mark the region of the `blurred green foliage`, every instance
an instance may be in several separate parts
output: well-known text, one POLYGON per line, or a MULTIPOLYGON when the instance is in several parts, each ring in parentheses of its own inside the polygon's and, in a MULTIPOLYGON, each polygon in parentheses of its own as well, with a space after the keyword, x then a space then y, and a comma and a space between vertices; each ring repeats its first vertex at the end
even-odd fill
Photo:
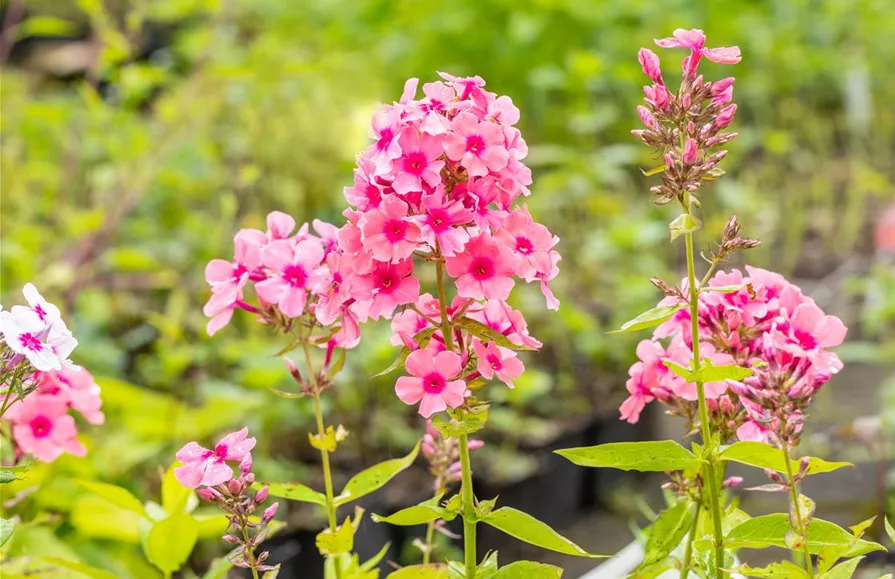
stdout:
MULTIPOLYGON (((2 192, 0 286, 4 303, 17 301, 20 287, 29 280, 62 306, 81 344, 73 357, 97 376, 103 388, 109 423, 86 431, 91 457, 35 467, 31 481, 42 485, 26 502, 24 514, 63 513, 49 523, 68 549, 89 560, 107 537, 100 519, 78 516, 84 495, 71 478, 97 478, 122 484, 142 497, 157 495, 158 476, 150 476, 185 440, 210 438, 227 428, 247 422, 259 438, 258 471, 271 480, 312 479, 305 433, 312 411, 304 401, 275 400, 266 388, 290 389, 289 376, 273 353, 283 344, 243 316, 211 341, 204 333, 204 264, 213 257, 229 257, 237 228, 262 226, 266 213, 277 208, 308 222, 315 217, 338 222, 355 155, 366 145, 369 118, 378 102, 396 99, 407 76, 433 81, 437 71, 481 75, 493 91, 510 95, 522 111, 521 129, 532 149, 528 161, 536 173, 530 211, 562 238, 563 269, 555 288, 564 305, 557 315, 545 313, 540 294, 522 290, 517 305, 528 313, 532 333, 547 344, 516 391, 493 393, 507 405, 492 412, 494 425, 509 442, 482 450, 509 472, 522 463, 512 451, 520 437, 548 438, 559 426, 548 418, 579 412, 612 412, 637 338, 604 334, 659 298, 647 279, 654 274, 676 282, 668 264, 678 255, 666 244, 671 211, 650 206, 647 181, 637 169, 656 165, 653 155, 630 136, 643 78, 636 60, 636 50, 678 27, 701 27, 713 46, 740 45, 745 59, 733 69, 705 63, 707 78, 736 74, 737 132, 725 167, 729 175, 707 190, 701 249, 708 251, 730 213, 737 212, 746 234, 763 240, 749 262, 812 277, 825 275, 850 254, 866 250, 874 210, 894 197, 895 81, 888 68, 895 59, 895 16, 890 0, 757 0, 736 3, 681 0, 457 0, 447 3, 412 0, 100 0, 7 2, 4 11, 25 9, 1 80, 0 185, 2 192)), ((421 426, 394 398, 391 378, 368 380, 395 355, 386 326, 367 328, 362 346, 353 353, 326 410, 356 434, 353 458, 368 463, 410 447, 421 426)), ((123 577, 154 576, 148 564, 107 564, 123 577)), ((667 79, 673 79, 684 53, 661 51, 667 79)), ((102 548, 126 561, 140 550, 121 535, 124 546, 102 548)), ((48 527, 35 525, 12 544, 44 541, 48 527)))

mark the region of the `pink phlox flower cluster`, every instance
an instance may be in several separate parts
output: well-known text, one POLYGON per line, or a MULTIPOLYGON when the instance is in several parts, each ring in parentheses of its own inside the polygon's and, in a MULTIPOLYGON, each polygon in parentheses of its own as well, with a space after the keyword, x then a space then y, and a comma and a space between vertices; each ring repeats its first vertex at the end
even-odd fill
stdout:
POLYGON ((344 285, 354 269, 353 260, 340 247, 338 240, 341 231, 333 225, 317 220, 311 226, 304 224, 296 230, 296 222, 290 215, 276 211, 267 216, 267 232, 253 229, 241 229, 234 238, 234 256, 232 260, 214 259, 206 266, 205 277, 213 292, 203 311, 211 319, 206 328, 211 336, 230 322, 234 309, 242 309, 257 315, 261 322, 275 324, 309 315, 325 326, 340 324, 340 330, 333 338, 336 345, 345 348, 356 347, 360 336, 357 316, 348 308, 353 301, 344 285), (251 284, 259 305, 252 305, 247 302, 246 290, 251 284))
MULTIPOLYGON (((435 492, 442 492, 447 482, 461 480, 461 465, 459 461, 459 448, 457 439, 451 438, 444 438, 431 424, 427 419, 427 432, 423 437, 421 449, 430 466, 430 471, 436 478, 435 483, 435 492)), ((468 439, 468 450, 475 450, 485 445, 483 441, 474 439, 468 439)))
POLYGON ((195 488, 202 486, 210 487, 226 483, 233 478, 233 470, 229 462, 239 463, 242 470, 251 470, 251 450, 255 447, 256 440, 252 437, 247 437, 248 429, 244 427, 240 430, 226 435, 211 449, 207 449, 195 442, 188 443, 176 453, 176 459, 183 465, 176 468, 174 472, 176 478, 183 485, 189 488, 195 488))
MULTIPOLYGON (((717 366, 733 364, 753 369, 753 375, 741 380, 705 384, 705 391, 711 409, 722 409, 725 415, 737 416, 737 436, 743 440, 768 440, 768 433, 789 437, 796 436, 806 407, 818 389, 843 367, 841 360, 829 349, 843 343, 847 329, 839 318, 825 314, 813 300, 779 274, 747 265, 747 277, 737 270, 716 274, 708 283, 708 287, 735 286, 737 290, 713 291, 704 288, 699 294, 698 321, 702 357, 717 366), (736 400, 743 412, 730 407, 736 400)), ((630 396, 621 406, 622 419, 635 423, 646 404, 656 399, 674 408, 696 400, 695 387, 666 367, 668 361, 688 368, 692 360, 692 336, 689 309, 683 308, 655 329, 652 339, 641 342, 637 349, 638 361, 630 368, 627 389, 630 396)), ((679 298, 666 298, 662 303, 667 306, 680 302, 679 298)))
POLYGON ((61 370, 68 362, 68 358, 78 343, 62 319, 58 308, 44 299, 39 293, 33 284, 29 283, 23 287, 23 294, 29 305, 15 305, 8 311, 0 311, 0 333, 10 354, 3 361, 8 369, 16 365, 25 358, 33 369, 40 371, 61 370))

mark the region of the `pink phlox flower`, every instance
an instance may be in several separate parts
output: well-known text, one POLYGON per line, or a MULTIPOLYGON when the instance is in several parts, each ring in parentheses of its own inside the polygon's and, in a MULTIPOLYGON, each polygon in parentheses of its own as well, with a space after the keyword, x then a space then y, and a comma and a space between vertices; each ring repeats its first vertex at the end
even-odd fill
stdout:
POLYGON ((456 279, 458 296, 476 299, 507 299, 515 283, 512 278, 518 267, 519 260, 509 248, 499 245, 488 235, 483 234, 469 240, 463 253, 446 258, 446 267, 448 274, 456 279))
POLYGON ((502 192, 498 185, 498 180, 491 176, 473 179, 468 187, 469 197, 472 202, 473 217, 475 225, 483 231, 497 230, 509 213, 502 209, 494 209, 491 205, 496 203, 502 192))
POLYGON ((445 115, 453 108, 456 97, 456 93, 453 88, 441 82, 433 82, 422 85, 425 98, 419 102, 418 106, 424 114, 420 127, 426 133, 433 135, 440 135, 446 133, 450 127, 450 123, 445 115))
POLYGON ((502 347, 493 342, 486 344, 475 338, 473 345, 477 360, 477 370, 485 379, 490 380, 496 377, 512 389, 515 385, 513 379, 518 378, 524 371, 524 364, 518 358, 516 352, 508 348, 502 347))
POLYGON ((743 441, 768 443, 770 439, 770 432, 768 429, 758 422, 753 420, 747 420, 737 429, 736 434, 738 440, 743 441))
POLYGON ((16 403, 9 408, 4 418, 12 423, 12 434, 19 449, 23 452, 31 454, 36 459, 43 462, 52 462, 64 452, 77 456, 86 456, 86 449, 77 439, 77 431, 74 418, 67 413, 68 405, 64 397, 37 392, 16 403))
POLYGON ((377 184, 374 176, 376 170, 375 163, 370 159, 361 156, 358 160, 358 165, 354 172, 354 186, 344 188, 344 195, 349 203, 354 206, 360 211, 366 211, 379 205, 382 199, 383 192, 381 187, 377 184))
POLYGON ((542 346, 541 342, 529 335, 527 325, 522 312, 513 309, 503 301, 493 299, 486 301, 480 308, 471 308, 467 313, 467 317, 483 323, 493 330, 504 335, 514 344, 537 350, 542 346))
POLYGON ((323 249, 318 241, 307 239, 294 246, 288 240, 278 240, 271 243, 263 250, 263 264, 273 272, 267 279, 256 284, 256 290, 259 297, 268 303, 277 304, 282 313, 289 317, 298 317, 303 314, 307 300, 308 291, 318 283, 320 274, 318 270, 323 259, 323 249))
POLYGON ((412 338, 430 326, 428 321, 413 310, 408 309, 395 315, 391 322, 392 336, 389 341, 394 345, 399 346, 405 343, 402 335, 412 338))
POLYGON ((386 174, 391 170, 392 161, 401 156, 401 147, 398 142, 398 138, 400 131, 400 110, 395 107, 385 106, 373 116, 371 136, 376 140, 363 155, 371 160, 375 164, 377 173, 386 174))
POLYGON ((184 465, 177 467, 174 472, 176 478, 184 486, 190 488, 196 488, 200 486, 215 486, 226 482, 233 478, 233 470, 226 462, 240 462, 246 459, 256 442, 255 438, 247 438, 248 430, 246 427, 240 430, 226 435, 216 444, 213 450, 207 449, 195 442, 188 443, 176 453, 176 459, 184 465))
POLYGON ((434 354, 428 348, 414 351, 407 358, 405 367, 412 376, 402 376, 397 380, 395 388, 397 395, 402 402, 409 405, 420 403, 419 413, 426 418, 449 407, 454 408, 462 404, 465 398, 466 384, 462 379, 455 379, 462 371, 462 361, 460 356, 454 352, 444 351, 434 354))
POLYGON ((101 390, 90 373, 82 367, 70 365, 56 371, 35 373, 34 379, 38 384, 38 388, 41 393, 52 395, 64 401, 72 408, 81 413, 88 422, 97 425, 104 423, 104 415, 101 409, 102 404, 101 390))
POLYGON ((492 99, 488 103, 487 111, 485 117, 486 119, 503 125, 510 126, 515 125, 520 119, 520 110, 514 104, 512 100, 509 96, 503 95, 492 99))
POLYGON ((11 311, 0 311, 0 330, 8 347, 17 354, 23 355, 36 370, 45 371, 61 369, 78 342, 60 321, 56 327, 50 327, 42 321, 37 312, 30 307, 14 306, 11 311))
POLYGON ((665 350, 659 343, 651 340, 642 340, 637 347, 638 362, 634 363, 629 370, 629 378, 626 383, 626 388, 630 396, 622 404, 620 408, 620 419, 633 424, 637 422, 646 404, 653 401, 656 395, 656 391, 666 386, 659 381, 667 372, 667 368, 662 364, 662 360, 665 355, 665 350))
POLYGON ((243 287, 250 281, 251 275, 261 267, 261 250, 267 239, 266 235, 260 231, 243 229, 234 236, 234 257, 232 261, 221 259, 213 259, 207 265, 205 271, 206 282, 210 285, 213 295, 206 308, 205 315, 211 317, 223 308, 221 304, 229 304, 241 298, 243 287))
POLYGON ((408 259, 393 264, 375 261, 369 273, 355 276, 352 280, 351 287, 351 294, 357 301, 353 304, 352 309, 361 321, 383 317, 390 319, 394 311, 398 306, 413 303, 419 298, 420 286, 419 280, 411 275, 413 268, 412 260, 408 259))
POLYGON ((443 255, 452 256, 462 251, 470 236, 466 229, 462 226, 468 224, 473 220, 474 212, 457 201, 446 201, 443 187, 438 186, 433 193, 422 198, 422 204, 426 214, 416 217, 421 229, 421 239, 433 248, 438 244, 443 255))
POLYGON ((344 349, 353 349, 359 344, 360 338, 360 329, 358 317, 347 307, 343 307, 341 314, 341 327, 331 339, 332 344, 336 347, 344 349))
POLYGON ((451 121, 451 131, 444 136, 444 150, 451 161, 459 161, 461 166, 465 168, 471 177, 484 176, 490 171, 498 171, 506 167, 509 159, 509 154, 506 148, 504 136, 500 126, 488 121, 479 121, 474 114, 467 112, 461 112, 451 121))
POLYGON ((372 254, 373 258, 379 261, 393 263, 410 257, 419 245, 421 232, 419 226, 408 216, 409 208, 405 202, 395 197, 386 197, 378 208, 367 212, 361 217, 359 224, 363 237, 363 247, 372 254))
POLYGON ((365 247, 362 230, 354 223, 348 222, 339 230, 338 237, 339 247, 345 255, 351 256, 351 262, 355 273, 364 273, 369 272, 372 267, 373 259, 371 252, 365 247))
POLYGON ((559 242, 559 238, 551 234, 546 227, 533 221, 527 207, 523 205, 510 213, 504 222, 502 228, 496 232, 494 237, 497 242, 509 248, 520 258, 516 274, 527 281, 532 281, 537 278, 538 274, 547 275, 552 271, 553 267, 550 251, 559 242))
POLYGON ((670 96, 667 89, 664 85, 657 84, 650 86, 644 86, 643 89, 648 103, 652 104, 656 109, 663 110, 667 107, 670 102, 670 96))
POLYGON ((324 255, 327 255, 331 252, 338 249, 338 236, 340 228, 332 224, 315 218, 312 222, 313 229, 319 237, 320 241, 323 245, 324 255))
POLYGON ((438 72, 439 76, 448 82, 455 90, 460 101, 468 99, 471 95, 482 91, 481 87, 485 86, 485 82, 480 76, 468 77, 457 77, 447 73, 442 72, 438 72))
POLYGON ((403 195, 422 190, 424 181, 429 187, 434 187, 440 183, 441 179, 440 173, 445 162, 438 159, 443 152, 441 137, 425 133, 420 134, 415 127, 407 127, 400 133, 399 144, 403 154, 392 161, 392 171, 395 175, 392 185, 396 193, 403 195))
POLYGON ((350 294, 347 284, 350 280, 353 273, 351 256, 333 251, 325 257, 328 275, 320 277, 325 280, 326 284, 317 288, 315 292, 319 297, 315 310, 315 314, 319 322, 325 326, 333 324, 342 312, 343 306, 349 298, 350 294))
POLYGON ((740 49, 736 47, 704 48, 706 37, 702 30, 696 29, 689 30, 675 29, 672 37, 659 40, 655 40, 656 45, 663 48, 687 48, 692 52, 684 61, 682 67, 686 75, 691 76, 695 75, 700 60, 703 56, 714 62, 725 64, 737 64, 741 59, 740 49))
POLYGON ((789 337, 803 350, 808 351, 820 348, 828 348, 840 345, 844 340, 848 329, 838 317, 831 315, 826 315, 812 300, 800 304, 795 308, 789 321, 789 337))
POLYGON ((273 211, 267 215, 266 221, 267 227, 266 238, 271 241, 289 238, 297 225, 293 217, 285 213, 278 211, 273 211))

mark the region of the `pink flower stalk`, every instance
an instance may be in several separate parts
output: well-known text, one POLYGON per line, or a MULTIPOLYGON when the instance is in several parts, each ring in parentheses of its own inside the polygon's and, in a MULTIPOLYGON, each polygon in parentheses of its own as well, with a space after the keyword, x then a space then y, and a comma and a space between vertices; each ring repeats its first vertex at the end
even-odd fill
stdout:
POLYGON ((458 295, 474 299, 507 299, 515 283, 512 278, 519 264, 519 260, 510 248, 497 244, 490 236, 480 235, 470 240, 467 244, 464 253, 446 259, 446 268, 449 275, 456 278, 458 295))
POLYGON ((248 429, 244 428, 223 437, 215 446, 213 450, 206 449, 194 441, 187 444, 177 452, 176 459, 184 465, 175 469, 175 476, 180 483, 189 488, 196 488, 200 486, 216 486, 230 481, 233 477, 233 472, 227 461, 240 462, 250 457, 250 453, 256 442, 255 438, 247 438, 248 429))
POLYGON ((24 400, 12 404, 4 416, 12 425, 12 434, 18 448, 22 452, 31 454, 35 459, 44 462, 52 462, 65 452, 77 456, 86 456, 86 449, 77 439, 77 431, 73 417, 67 414, 68 405, 64 397, 37 392, 27 396, 24 400))
POLYGON ((358 223, 363 235, 364 247, 369 248, 374 259, 384 262, 393 263, 410 257, 418 246, 420 239, 420 228, 408 216, 409 206, 403 201, 394 197, 389 197, 384 199, 377 209, 368 211, 362 215, 358 223))
POLYGON ((524 371, 524 365, 518 358, 516 353, 508 348, 502 347, 493 342, 486 344, 476 339, 473 344, 477 359, 477 370, 485 379, 490 380, 496 377, 511 389, 516 387, 512 380, 521 376, 524 371))
POLYGON ((400 400, 409 405, 420 403, 419 413, 426 419, 435 413, 461 405, 465 399, 466 385, 463 379, 457 379, 463 366, 460 356, 453 352, 443 351, 434 355, 429 349, 420 349, 411 353, 406 360, 406 368, 412 377, 402 376, 397 380, 395 388, 400 400))

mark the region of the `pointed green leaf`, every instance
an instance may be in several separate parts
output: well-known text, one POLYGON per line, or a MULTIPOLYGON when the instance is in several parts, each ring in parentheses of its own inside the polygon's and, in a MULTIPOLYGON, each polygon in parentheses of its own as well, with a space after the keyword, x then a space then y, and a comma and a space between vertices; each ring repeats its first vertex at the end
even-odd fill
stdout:
POLYGON ((399 473, 409 467, 417 457, 419 450, 419 442, 411 452, 403 458, 388 460, 363 470, 350 479, 336 499, 337 506, 346 504, 375 491, 383 486, 399 473))
MULTIPOLYGON (((375 378, 387 375, 403 366, 411 352, 410 348, 404 347, 399 354, 395 361, 388 367, 382 371, 372 376, 371 378, 375 378)), ((441 328, 427 328, 414 336, 414 340, 423 348, 427 345, 434 333, 441 328)))
POLYGON ((430 564, 428 565, 416 565, 404 567, 393 572, 388 575, 387 579, 448 579, 448 568, 442 564, 430 564))
POLYGON ((691 526, 697 510, 694 503, 689 501, 680 501, 661 513, 652 525, 645 549, 644 561, 642 567, 651 565, 667 557, 681 542, 691 526))
POLYGON ((400 510, 389 516, 382 516, 375 514, 370 515, 373 521, 379 523, 381 522, 401 526, 405 526, 418 525, 442 518, 447 514, 452 514, 438 504, 442 495, 440 494, 416 505, 400 510))
POLYGON ((73 560, 56 557, 38 557, 39 564, 45 564, 76 572, 80 575, 88 577, 92 579, 119 579, 117 575, 108 571, 90 566, 86 564, 73 560))
POLYGON ((0 484, 9 483, 18 479, 14 472, 4 469, 0 469, 0 484))
POLYGON ((431 426, 445 438, 456 438, 463 434, 470 434, 479 431, 485 427, 488 414, 486 412, 482 417, 470 414, 461 420, 452 420, 437 416, 431 421, 431 426))
POLYGON ((747 565, 744 565, 732 571, 746 577, 754 577, 766 579, 810 579, 806 571, 797 565, 789 561, 782 561, 784 562, 773 563, 763 568, 754 568, 747 565))
POLYGON ((337 556, 343 553, 348 553, 353 550, 353 544, 355 530, 350 517, 347 517, 344 523, 334 530, 328 527, 316 535, 316 545, 321 554, 325 556, 337 556))
POLYGON ((514 343, 506 336, 483 323, 466 317, 462 317, 452 323, 456 326, 462 328, 477 337, 485 341, 494 341, 497 345, 514 350, 532 350, 532 348, 514 343))
POLYGON ((687 233, 691 233, 699 229, 702 224, 700 220, 693 215, 688 213, 685 213, 680 215, 668 224, 671 237, 671 241, 673 241, 682 235, 687 233))
POLYGON ((887 516, 884 520, 886 532, 892 542, 895 543, 895 530, 889 521, 887 516))
POLYGON ((504 566, 497 571, 492 577, 492 579, 561 579, 563 571, 561 568, 550 565, 529 561, 517 561, 504 566))
POLYGON ((687 380, 692 373, 692 369, 685 367, 670 360, 663 360, 664 365, 677 375, 687 380))
POLYGON ((851 579, 855 572, 863 557, 855 557, 837 565, 819 578, 821 579, 851 579))
POLYGON ((162 499, 162 506, 166 513, 171 514, 175 512, 181 512, 186 509, 188 501, 193 494, 192 489, 185 487, 178 481, 174 475, 175 468, 181 466, 179 462, 175 462, 166 471, 162 479, 161 491, 162 499))
POLYGON ((262 579, 277 579, 280 569, 280 565, 278 564, 263 574, 262 579))
MULTIPOLYGON (((787 548, 785 537, 791 527, 787 514, 779 513, 752 518, 732 529, 725 540, 725 546, 731 548, 763 548, 771 546, 787 548)), ((814 519, 808 524, 807 539, 809 551, 815 554, 828 547, 840 547, 855 544, 848 552, 848 556, 856 556, 872 551, 885 549, 880 545, 869 541, 861 540, 855 541, 854 536, 846 530, 833 523, 819 519, 814 519)))
MULTIPOLYGON (((759 468, 767 468, 782 473, 787 472, 785 459, 781 450, 764 443, 756 442, 741 441, 733 444, 726 448, 720 455, 721 460, 731 461, 759 468)), ((841 468, 853 466, 850 462, 828 462, 821 459, 812 457, 809 461, 807 474, 811 475, 831 472, 841 468)), ((800 467, 798 460, 791 460, 791 466, 793 473, 798 472, 800 467)))
POLYGON ((596 558, 605 556, 591 554, 558 533, 546 524, 523 512, 509 507, 503 507, 493 511, 481 521, 494 527, 520 540, 543 548, 570 555, 596 558))
POLYGON ((326 499, 325 495, 299 483, 279 483, 257 482, 251 487, 257 491, 264 486, 268 487, 270 495, 275 497, 326 506, 326 499))
POLYGON ((173 573, 181 568, 192 552, 198 537, 197 523, 190 515, 182 512, 178 512, 170 515, 165 519, 152 525, 145 544, 146 554, 149 561, 164 573, 173 573))
POLYGON ((703 359, 699 370, 690 374, 687 378, 689 383, 706 383, 723 381, 728 379, 738 381, 743 379, 752 375, 753 371, 749 368, 745 368, 737 365, 728 365, 716 366, 708 359, 703 359))
POLYGON ((379 563, 386 555, 392 543, 386 543, 380 550, 377 554, 372 557, 359 566, 360 571, 368 571, 376 567, 379 563))
POLYGON ((127 490, 119 486, 98 482, 82 480, 77 480, 78 484, 101 497, 107 501, 123 509, 131 511, 146 517, 146 513, 143 504, 132 494, 127 490))
POLYGON ((0 518, 0 548, 8 541, 12 534, 14 530, 15 526, 15 522, 10 519, 0 518))
POLYGON ((700 292, 707 291, 717 292, 722 293, 733 293, 742 289, 746 288, 748 284, 738 284, 734 285, 714 286, 707 285, 700 288, 700 292))
POLYGON ((658 306, 640 314, 622 325, 620 329, 608 332, 609 334, 636 331, 656 326, 668 320, 678 311, 687 307, 687 304, 683 303, 669 306, 658 306))
POLYGON ((666 170, 666 166, 663 162, 663 164, 648 170, 640 169, 642 174, 645 176, 653 176, 661 173, 666 170))
POLYGON ((579 466, 592 467, 607 467, 628 471, 632 470, 644 472, 660 472, 690 469, 699 465, 699 459, 692 453, 674 441, 660 441, 630 442, 611 443, 590 447, 581 447, 554 451, 579 466))

